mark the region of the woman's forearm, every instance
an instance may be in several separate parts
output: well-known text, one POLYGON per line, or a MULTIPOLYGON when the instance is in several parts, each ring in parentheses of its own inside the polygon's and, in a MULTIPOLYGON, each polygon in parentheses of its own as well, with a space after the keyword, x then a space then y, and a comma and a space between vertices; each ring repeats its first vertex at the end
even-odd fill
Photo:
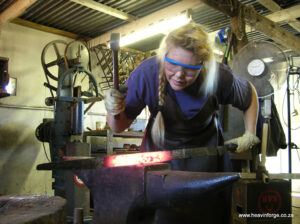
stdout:
POLYGON ((254 134, 256 134, 256 129, 258 114, 258 100, 257 93, 254 86, 250 83, 250 84, 252 88, 252 93, 251 102, 249 108, 244 112, 244 116, 245 130, 250 132, 254 134))

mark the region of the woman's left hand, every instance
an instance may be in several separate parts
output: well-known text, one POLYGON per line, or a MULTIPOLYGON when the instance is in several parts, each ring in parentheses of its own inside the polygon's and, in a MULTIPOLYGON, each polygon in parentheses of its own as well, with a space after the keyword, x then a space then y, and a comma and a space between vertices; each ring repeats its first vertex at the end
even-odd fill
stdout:
POLYGON ((232 144, 237 144, 237 147, 236 152, 239 153, 244 152, 248 150, 253 148, 253 146, 258 145, 256 144, 260 143, 260 139, 255 135, 252 133, 248 131, 246 131, 243 135, 237 138, 232 139, 225 142, 225 144, 234 143, 232 144))

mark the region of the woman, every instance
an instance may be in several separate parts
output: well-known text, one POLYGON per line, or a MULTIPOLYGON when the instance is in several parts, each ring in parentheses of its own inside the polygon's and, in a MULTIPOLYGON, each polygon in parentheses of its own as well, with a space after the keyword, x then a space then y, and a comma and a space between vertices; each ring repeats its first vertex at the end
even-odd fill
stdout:
MULTIPOLYGON (((111 89, 106 93, 105 104, 107 111, 107 122, 113 131, 120 132, 126 129, 147 105, 151 114, 141 147, 143 151, 164 150, 172 150, 178 148, 185 148, 224 145, 220 127, 218 123, 217 114, 219 104, 231 104, 244 112, 245 134, 239 138, 229 141, 238 145, 237 152, 241 152, 249 149, 260 141, 255 135, 256 129, 258 106, 257 97, 255 89, 249 82, 233 75, 227 66, 215 62, 206 34, 198 24, 190 23, 169 33, 162 42, 157 57, 150 58, 141 63, 132 73, 127 82, 128 91, 126 97, 117 90, 111 89), (113 116, 118 113, 118 117, 113 116)), ((171 167, 175 170, 213 172, 230 171, 230 162, 227 155, 211 155, 198 158, 171 161, 171 167)), ((218 223, 213 216, 206 216, 208 223, 218 223)), ((205 224, 203 213, 201 219, 205 224)), ((181 219, 176 217, 172 222, 181 219)), ((212 203, 211 208, 217 208, 212 203)), ((167 212, 163 212, 164 219, 167 212)), ((173 217, 167 215, 167 219, 173 217)))

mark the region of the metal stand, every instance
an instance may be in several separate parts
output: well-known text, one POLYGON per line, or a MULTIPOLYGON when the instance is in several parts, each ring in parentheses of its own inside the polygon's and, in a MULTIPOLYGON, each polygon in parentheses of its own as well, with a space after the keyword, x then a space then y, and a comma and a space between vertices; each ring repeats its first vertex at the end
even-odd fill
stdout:
POLYGON ((265 120, 263 124, 262 134, 261 149, 261 159, 257 172, 257 179, 261 179, 265 184, 268 180, 268 175, 265 167, 267 150, 268 146, 269 130, 269 123, 271 116, 272 105, 271 104, 271 96, 264 98, 262 110, 262 116, 263 116, 265 120))
POLYGON ((291 151, 292 147, 291 132, 291 120, 290 101, 290 76, 292 75, 296 75, 300 76, 300 67, 295 67, 293 64, 293 58, 291 55, 289 58, 290 65, 288 69, 287 76, 287 114, 288 132, 288 145, 287 143, 288 151, 288 172, 291 173, 292 173, 292 166, 291 151))

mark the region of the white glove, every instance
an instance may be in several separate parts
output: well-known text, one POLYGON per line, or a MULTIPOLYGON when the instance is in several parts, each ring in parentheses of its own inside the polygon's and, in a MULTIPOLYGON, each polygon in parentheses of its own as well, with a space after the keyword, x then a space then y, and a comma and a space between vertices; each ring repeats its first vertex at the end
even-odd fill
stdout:
POLYGON ((237 144, 237 147, 236 152, 238 152, 238 153, 246 151, 250 149, 257 144, 261 142, 260 141, 259 138, 255 135, 248 131, 247 131, 240 137, 236 138, 226 141, 225 144, 234 143, 232 144, 237 144))
POLYGON ((104 99, 106 109, 109 114, 114 115, 120 114, 121 112, 125 110, 125 97, 121 92, 113 88, 106 91, 104 99))

